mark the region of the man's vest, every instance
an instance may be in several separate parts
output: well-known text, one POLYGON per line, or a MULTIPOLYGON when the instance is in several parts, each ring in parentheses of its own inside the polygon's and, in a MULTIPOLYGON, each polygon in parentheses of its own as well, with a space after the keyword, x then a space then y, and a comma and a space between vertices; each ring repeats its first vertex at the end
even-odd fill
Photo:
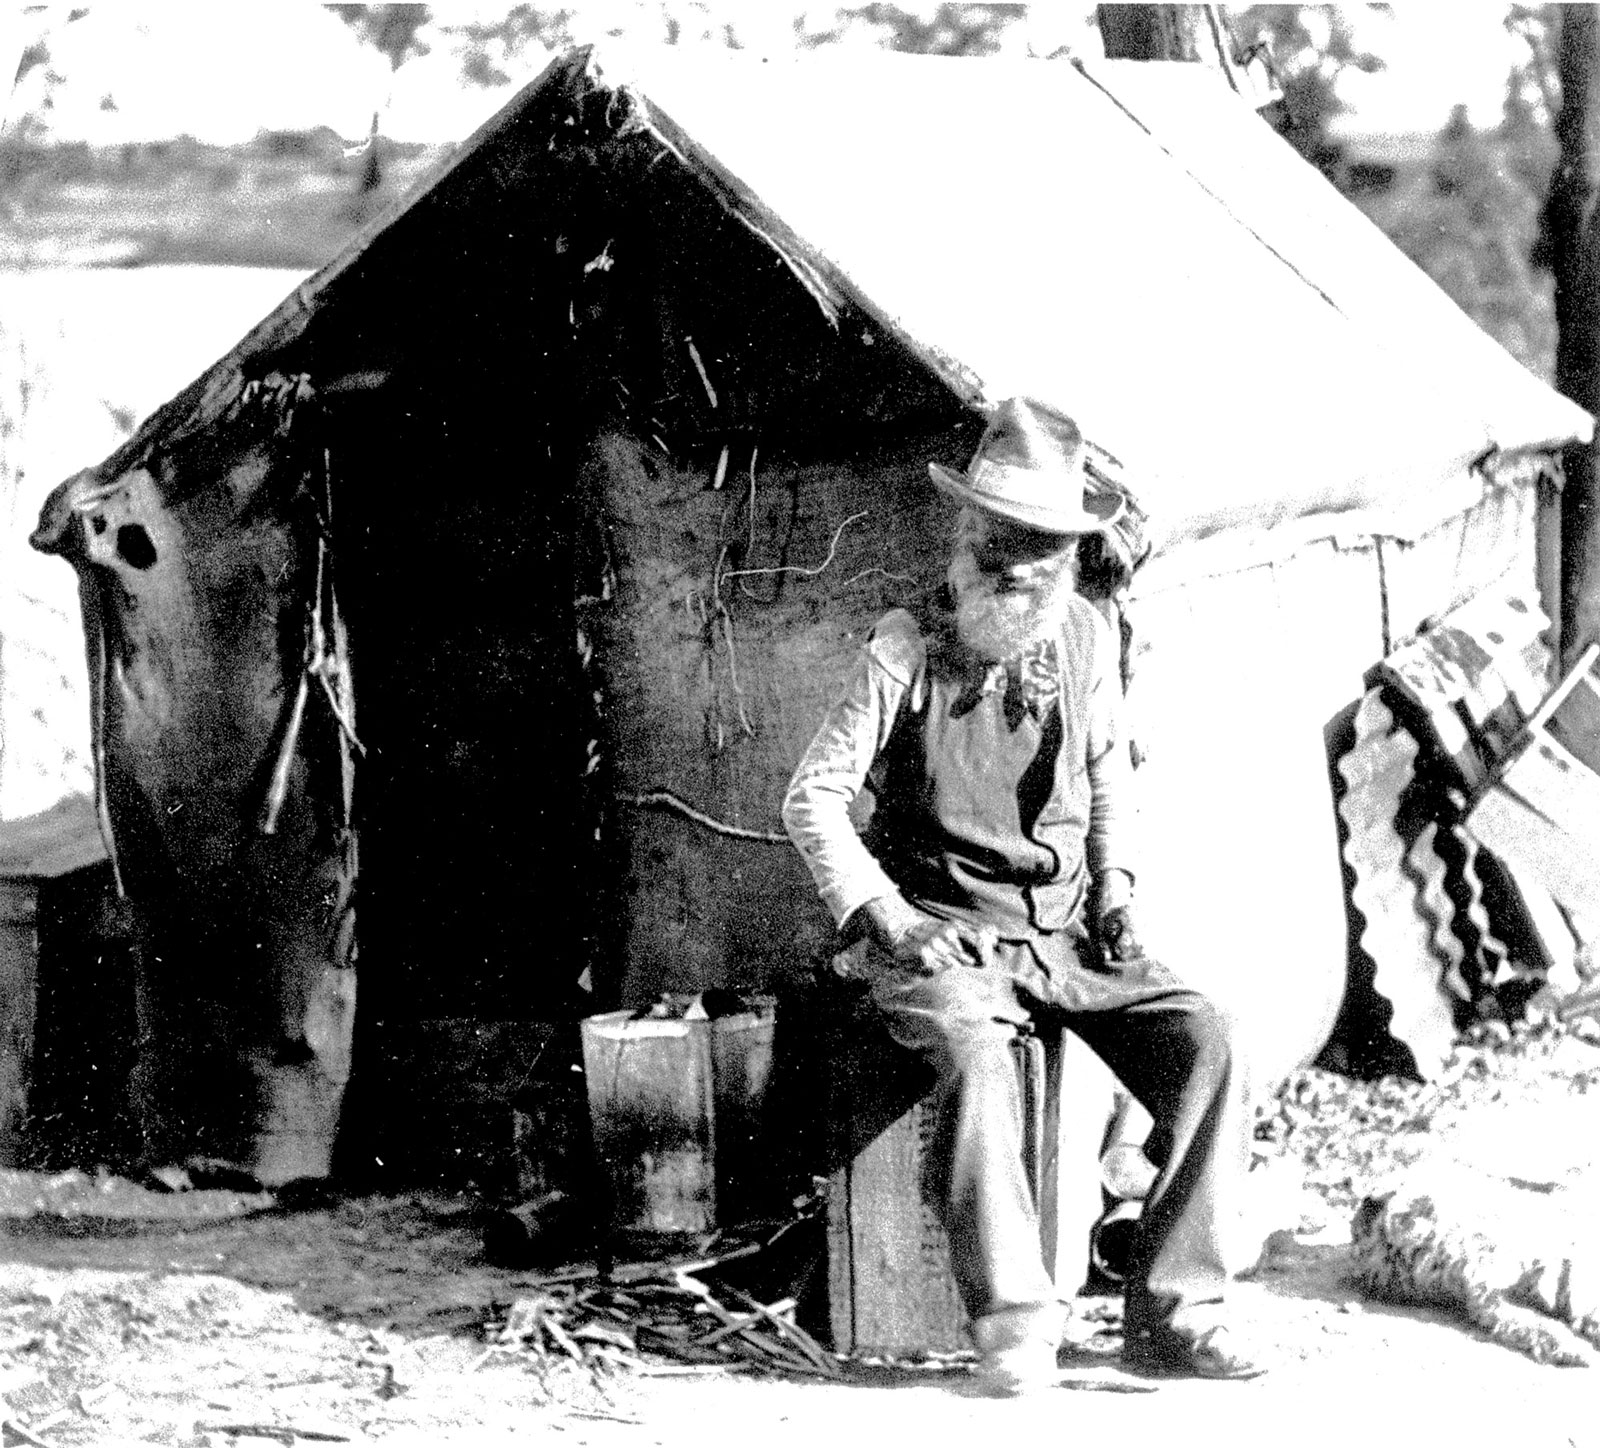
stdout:
MULTIPOLYGON (((1071 616, 1061 636, 1040 648, 1033 671, 1050 681, 1024 698, 1021 672, 953 667, 937 645, 926 650, 887 742, 869 776, 875 808, 863 840, 908 900, 935 915, 987 923, 1007 937, 1063 929, 1081 914, 1088 885, 1085 852, 1092 800, 1088 775, 1089 693, 1094 677, 1094 629, 1103 625, 1086 603, 1080 616, 1071 616)), ((938 632, 923 624, 924 639, 938 632)))

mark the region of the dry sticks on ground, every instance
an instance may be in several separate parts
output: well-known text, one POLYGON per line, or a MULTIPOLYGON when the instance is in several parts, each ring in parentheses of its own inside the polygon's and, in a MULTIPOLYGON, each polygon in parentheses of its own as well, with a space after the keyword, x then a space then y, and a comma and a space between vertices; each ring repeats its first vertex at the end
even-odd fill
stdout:
POLYGON ((649 1375, 671 1370, 748 1367, 773 1372, 832 1377, 839 1373, 838 1361, 794 1322, 792 1299, 766 1304, 734 1288, 713 1289, 689 1270, 664 1264, 653 1276, 630 1271, 624 1280, 594 1276, 586 1280, 550 1280, 513 1302, 502 1316, 488 1324, 492 1351, 523 1351, 564 1356, 598 1374, 619 1368, 649 1375))

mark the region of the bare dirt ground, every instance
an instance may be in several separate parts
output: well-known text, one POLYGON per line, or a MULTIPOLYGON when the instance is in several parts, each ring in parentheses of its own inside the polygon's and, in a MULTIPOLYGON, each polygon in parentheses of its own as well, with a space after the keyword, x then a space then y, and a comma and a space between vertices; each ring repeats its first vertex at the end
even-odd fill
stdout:
POLYGON ((1116 1299, 1082 1299, 1064 1389, 1017 1402, 973 1398, 966 1364, 844 1364, 837 1380, 804 1380, 651 1362, 624 1371, 495 1341, 494 1321, 538 1280, 482 1261, 476 1203, 452 1197, 352 1198, 295 1211, 266 1199, 199 1193, 160 1198, 119 1179, 8 1173, 0 1181, 7 1261, 0 1269, 0 1397, 4 1445, 489 1442, 512 1438, 575 1444, 776 1443, 904 1439, 933 1444, 1046 1432, 1038 1441, 1356 1444, 1600 1445, 1600 1371, 1542 1366, 1483 1339, 1448 1312, 1363 1301, 1349 1281, 1349 1220, 1360 1195, 1427 1151, 1449 1151, 1462 1161, 1490 1157, 1484 1171, 1574 1167, 1600 1149, 1600 1049, 1583 1035, 1552 1030, 1460 1049, 1445 1074, 1427 1087, 1390 1081, 1361 1086, 1321 1072, 1300 1072, 1259 1121, 1255 1198, 1270 1233, 1260 1262, 1235 1291, 1237 1317, 1275 1362, 1269 1375, 1247 1383, 1144 1382, 1117 1367, 1116 1299))

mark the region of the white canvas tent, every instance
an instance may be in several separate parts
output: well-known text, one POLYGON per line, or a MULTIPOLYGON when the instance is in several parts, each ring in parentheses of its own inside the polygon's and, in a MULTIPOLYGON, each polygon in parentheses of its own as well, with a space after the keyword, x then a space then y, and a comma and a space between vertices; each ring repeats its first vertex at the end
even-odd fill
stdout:
POLYGON ((1158 548, 1224 529, 1263 528, 1304 516, 1363 513, 1336 526, 1414 536, 1477 499, 1468 464, 1488 450, 1547 445, 1589 432, 1589 417, 1519 366, 1204 66, 1129 62, 972 61, 895 55, 762 58, 659 52, 602 73, 637 85, 647 97, 913 338, 972 372, 987 399, 1029 393, 1071 409, 1091 437, 1124 462, 1152 516, 1158 548))

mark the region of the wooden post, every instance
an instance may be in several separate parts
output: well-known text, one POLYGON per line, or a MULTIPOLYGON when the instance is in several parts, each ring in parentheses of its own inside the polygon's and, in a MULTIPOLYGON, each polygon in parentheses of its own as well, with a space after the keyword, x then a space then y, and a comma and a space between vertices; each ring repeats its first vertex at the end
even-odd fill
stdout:
POLYGON ((0 878, 0 1166, 11 1168, 23 1165, 22 1149, 34 1049, 38 986, 37 881, 0 878))
MULTIPOLYGON (((1597 54, 1600 50, 1600 12, 1590 6, 1562 6, 1557 57, 1561 102, 1554 122, 1559 153, 1541 223, 1554 275, 1554 298, 1558 329, 1556 385, 1563 394, 1592 412, 1600 410, 1600 231, 1594 211, 1595 181, 1590 128, 1597 54)), ((1565 451, 1565 485, 1559 502, 1561 551, 1560 656, 1564 668, 1600 630, 1600 506, 1600 466, 1593 445, 1574 444, 1565 451)))

